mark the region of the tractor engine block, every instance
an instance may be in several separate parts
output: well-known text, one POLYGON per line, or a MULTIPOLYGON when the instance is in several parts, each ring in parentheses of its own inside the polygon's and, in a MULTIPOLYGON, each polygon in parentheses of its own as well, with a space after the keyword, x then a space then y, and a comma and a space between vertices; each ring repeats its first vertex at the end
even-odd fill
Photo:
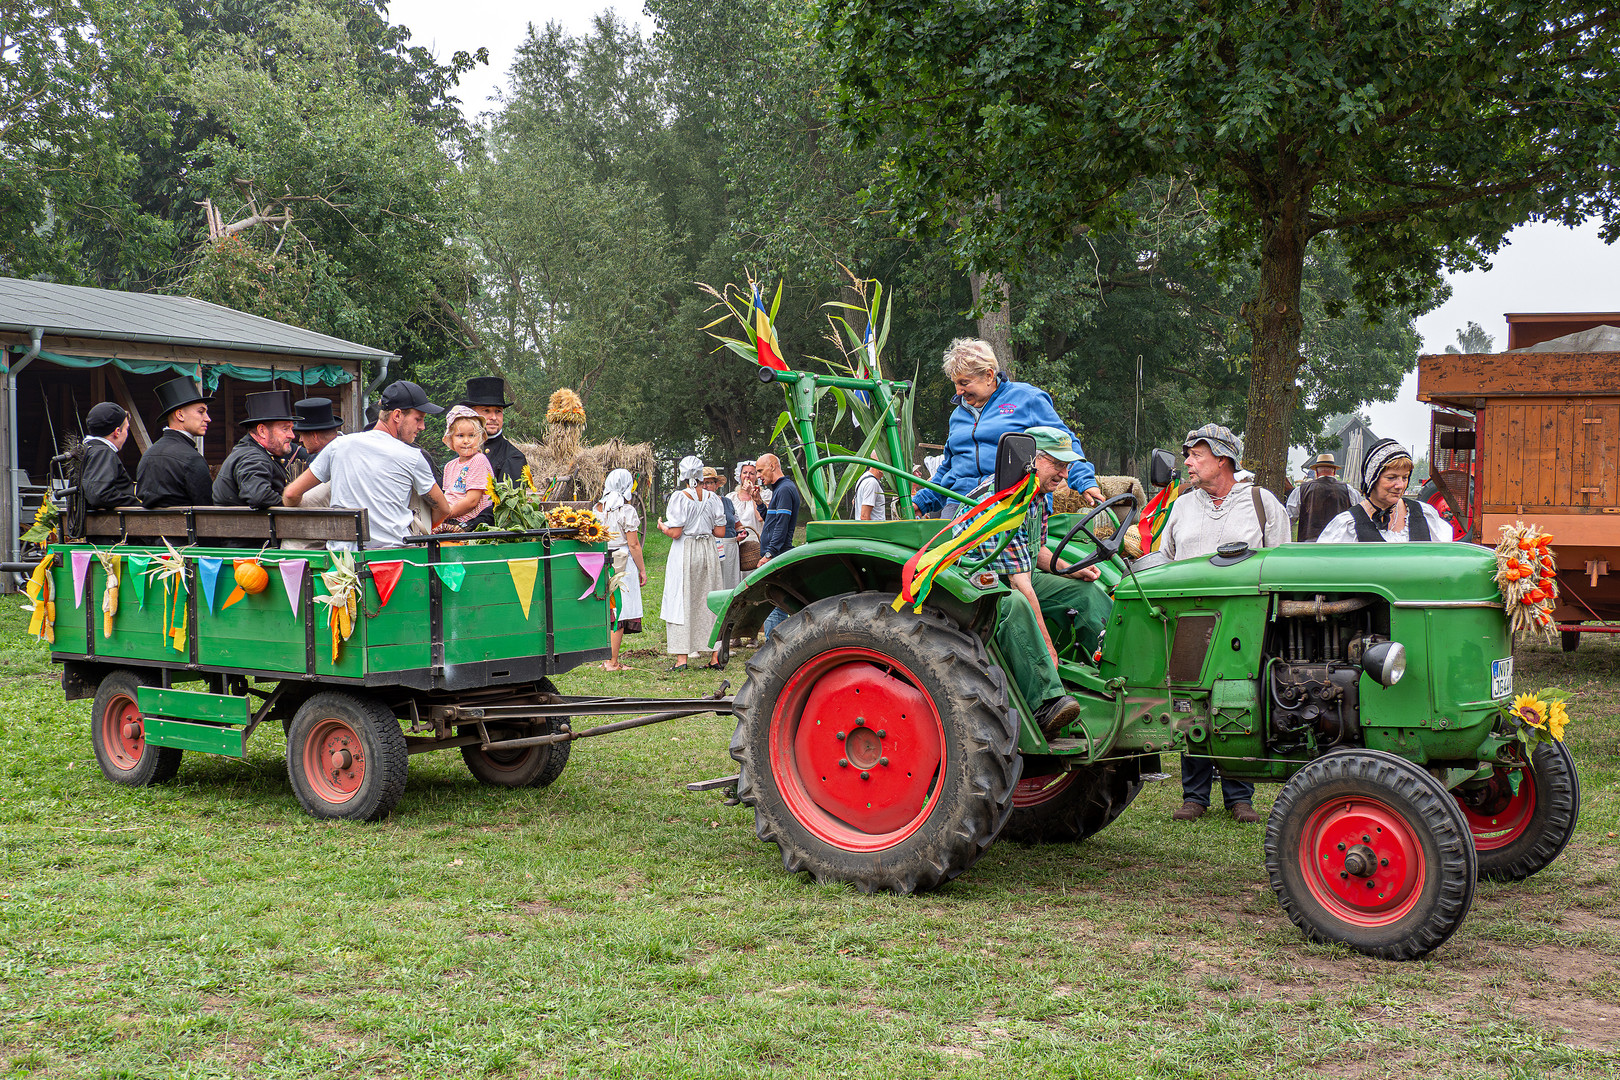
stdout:
POLYGON ((1276 752, 1286 754, 1314 749, 1318 754, 1339 745, 1356 745, 1359 734, 1359 667, 1341 660, 1321 663, 1274 661, 1269 670, 1270 718, 1268 745, 1276 752))

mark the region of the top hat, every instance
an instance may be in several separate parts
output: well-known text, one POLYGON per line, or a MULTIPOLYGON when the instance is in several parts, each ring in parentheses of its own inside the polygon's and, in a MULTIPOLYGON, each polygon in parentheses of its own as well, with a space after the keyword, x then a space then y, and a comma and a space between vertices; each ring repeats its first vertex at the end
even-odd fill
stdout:
POLYGON ((286 390, 272 390, 244 395, 247 415, 243 423, 246 428, 259 423, 282 421, 295 421, 299 418, 293 412, 291 392, 286 390))
POLYGON ((158 413, 160 421, 177 409, 191 404, 212 400, 201 392, 195 380, 185 375, 158 385, 155 390, 159 408, 158 413))
POLYGON ((467 379, 465 397, 456 404, 472 406, 497 406, 503 408, 513 407, 514 402, 504 400, 505 394, 505 379, 498 377, 476 377, 467 379))
POLYGON ((294 432, 307 432, 331 430, 342 426, 342 421, 334 416, 332 400, 322 397, 300 399, 294 406, 295 415, 294 432))
POLYGON ((1329 467, 1337 470, 1338 466, 1333 454, 1329 452, 1325 452, 1320 454, 1312 461, 1308 467, 1313 470, 1318 468, 1329 467))

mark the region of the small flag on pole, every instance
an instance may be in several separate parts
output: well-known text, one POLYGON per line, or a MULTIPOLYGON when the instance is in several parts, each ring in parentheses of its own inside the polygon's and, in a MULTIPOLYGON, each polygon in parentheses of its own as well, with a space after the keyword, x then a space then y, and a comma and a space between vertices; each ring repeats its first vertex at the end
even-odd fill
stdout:
MULTIPOLYGON (((756 282, 753 288, 753 301, 758 358, 757 363, 764 367, 780 371, 789 370, 782 356, 782 352, 768 311, 765 306, 760 288, 756 282)), ((778 302, 781 294, 780 283, 776 296, 778 302)))

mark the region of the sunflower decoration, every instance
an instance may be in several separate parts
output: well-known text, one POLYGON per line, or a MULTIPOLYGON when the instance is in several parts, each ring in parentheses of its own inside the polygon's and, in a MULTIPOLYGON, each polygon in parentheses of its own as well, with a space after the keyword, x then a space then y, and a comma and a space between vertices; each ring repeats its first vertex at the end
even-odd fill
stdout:
POLYGON ((1494 579, 1503 597, 1511 628, 1515 636, 1540 632, 1550 643, 1554 629, 1553 612, 1558 596, 1555 556, 1551 546, 1552 536, 1539 530, 1537 526, 1517 522, 1501 529, 1502 538, 1495 550, 1497 569, 1494 579))
POLYGON ((497 484, 494 474, 489 474, 486 479, 486 493, 494 506, 499 507, 502 501, 500 494, 497 489, 497 484))
POLYGON ((591 544, 603 543, 607 540, 608 532, 604 524, 592 511, 587 510, 582 513, 578 528, 577 537, 581 542, 591 544))
POLYGON ((29 529, 21 535, 20 540, 25 543, 32 543, 44 546, 55 541, 59 514, 49 498, 45 498, 38 509, 33 522, 29 529))
POLYGON ((1567 709, 1568 693, 1555 687, 1548 687, 1536 692, 1517 694, 1510 705, 1501 706, 1502 715, 1512 724, 1512 732, 1524 746, 1527 760, 1538 744, 1548 742, 1561 742, 1570 719, 1567 709))
POLYGON ((554 392, 549 398, 546 419, 547 423, 554 423, 583 425, 587 422, 581 398, 571 389, 563 388, 554 392))

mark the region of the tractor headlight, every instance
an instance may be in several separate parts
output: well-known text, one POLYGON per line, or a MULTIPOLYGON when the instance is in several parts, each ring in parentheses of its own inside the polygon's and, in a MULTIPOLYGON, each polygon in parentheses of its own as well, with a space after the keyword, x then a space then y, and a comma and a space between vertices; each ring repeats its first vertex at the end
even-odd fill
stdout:
POLYGON ((1383 687, 1390 687, 1399 682, 1406 672, 1406 659, 1404 646, 1400 642, 1386 641, 1368 647, 1363 653, 1361 662, 1363 670, 1383 687))

